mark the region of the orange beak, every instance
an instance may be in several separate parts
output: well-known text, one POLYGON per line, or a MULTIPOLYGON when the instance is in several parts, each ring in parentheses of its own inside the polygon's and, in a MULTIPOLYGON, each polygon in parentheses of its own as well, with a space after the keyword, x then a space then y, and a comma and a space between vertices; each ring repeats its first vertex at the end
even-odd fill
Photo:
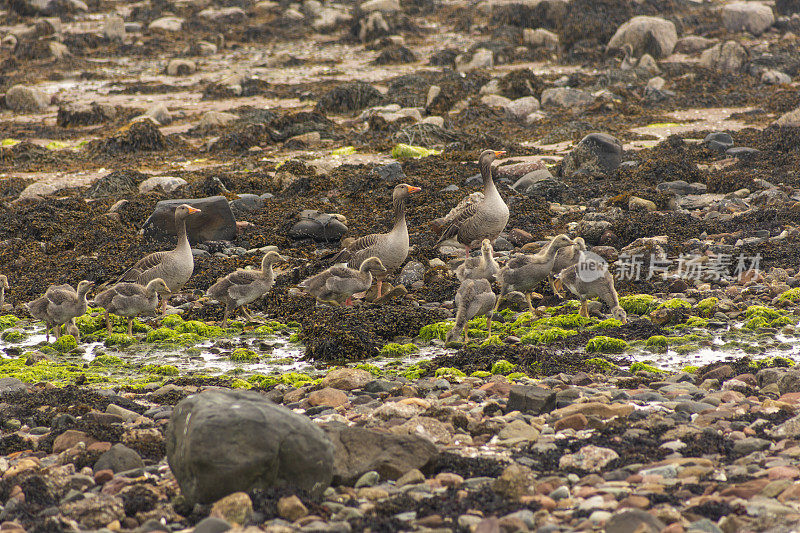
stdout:
POLYGON ((201 210, 196 208, 190 207, 188 207, 189 214, 200 213, 201 211, 201 210))
POLYGON ((408 185, 407 188, 409 193, 413 193, 420 192, 422 189, 419 187, 408 185))
POLYGON ((495 156, 499 156, 498 157, 506 154, 506 151, 494 151, 495 156))

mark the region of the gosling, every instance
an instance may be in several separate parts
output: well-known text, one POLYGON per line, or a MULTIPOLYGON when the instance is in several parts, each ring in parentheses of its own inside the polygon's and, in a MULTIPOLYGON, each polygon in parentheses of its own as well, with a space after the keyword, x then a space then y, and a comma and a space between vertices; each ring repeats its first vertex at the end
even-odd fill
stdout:
POLYGON ((468 257, 456 270, 456 276, 462 282, 468 279, 484 279, 493 282, 500 269, 499 265, 493 255, 494 251, 490 239, 483 239, 481 246, 481 255, 478 257, 468 257))
POLYGON ((337 306, 346 305, 352 305, 352 295, 367 290, 372 286, 373 274, 379 275, 388 271, 378 257, 370 257, 363 262, 358 270, 341 265, 335 265, 303 281, 299 286, 305 289, 307 293, 315 297, 319 302, 337 306))
POLYGON ((563 298, 564 294, 556 290, 555 285, 555 279, 561 271, 578 262, 581 256, 581 252, 583 252, 587 249, 585 241, 581 236, 573 239, 575 245, 559 249, 555 257, 554 263, 549 280, 551 289, 554 295, 563 298))
POLYGON ((499 271, 497 277, 501 290, 495 306, 496 311, 505 295, 512 291, 517 290, 524 293, 530 312, 534 313, 531 298, 531 294, 536 286, 543 280, 549 276, 553 268, 556 253, 561 249, 575 244, 568 236, 561 234, 552 239, 543 249, 533 255, 520 255, 513 258, 499 271))
POLYGON ((56 339, 61 337, 61 326, 86 313, 87 305, 86 295, 95 284, 84 279, 78 284, 77 291, 69 285, 54 285, 48 288, 44 295, 26 305, 29 312, 33 317, 45 322, 46 330, 46 339, 48 343, 51 329, 56 328, 56 339))
POLYGON ((274 284, 274 278, 273 265, 286 259, 273 250, 263 256, 260 270, 249 270, 239 269, 221 278, 207 290, 206 294, 211 298, 225 304, 225 309, 223 321, 223 327, 225 327, 231 312, 239 308, 248 320, 253 320, 246 306, 250 303, 265 296, 270 290, 274 284))
POLYGON ((128 325, 128 335, 133 335, 132 326, 134 317, 144 314, 155 315, 159 296, 163 298, 171 293, 163 278, 155 278, 145 285, 129 282, 117 283, 112 287, 101 292, 93 299, 93 304, 102 307, 105 311, 106 324, 108 335, 112 333, 111 313, 125 317, 128 325))
POLYGON ((579 298, 581 302, 579 314, 584 317, 588 317, 587 298, 597 297, 609 306, 612 316, 624 324, 628 322, 626 312, 619 304, 618 294, 615 288, 613 276, 603 264, 588 258, 583 258, 581 263, 576 264, 562 270, 555 282, 559 289, 563 285, 579 298), (581 276, 581 271, 590 274, 581 276), (584 267, 591 262, 591 267, 584 267))
POLYGON ((461 284, 455 296, 456 316, 455 326, 448 332, 446 339, 448 343, 455 341, 463 332, 464 344, 468 342, 467 322, 475 317, 486 315, 489 335, 491 336, 491 324, 492 318, 491 313, 496 301, 496 296, 492 290, 490 282, 485 279, 465 279, 461 284))

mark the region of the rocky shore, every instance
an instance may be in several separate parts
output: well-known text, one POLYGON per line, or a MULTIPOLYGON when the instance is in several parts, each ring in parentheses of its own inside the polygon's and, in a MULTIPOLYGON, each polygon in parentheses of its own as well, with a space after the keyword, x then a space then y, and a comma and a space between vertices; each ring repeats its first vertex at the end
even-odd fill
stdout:
POLYGON ((101 531, 511 532, 604 531, 609 533, 795 531, 800 518, 800 371, 796 370, 800 292, 800 99, 797 82, 800 2, 557 0, 454 2, 375 0, 360 2, 11 0, 0 6, 0 269, 9 280, 0 297, 0 530, 12 532, 101 531), (447 343, 464 248, 436 245, 447 212, 482 187, 477 156, 485 149, 505 151, 493 174, 511 217, 493 246, 501 265, 517 252, 536 253, 556 234, 579 238, 613 273, 628 323, 616 320, 600 302, 589 302, 589 318, 578 315, 578 301, 559 297, 543 282, 531 314, 521 293, 511 293, 494 317, 491 337, 483 317, 468 322, 469 343, 447 343), (54 284, 114 281, 139 258, 174 245, 173 208, 186 201, 204 213, 187 227, 196 269, 167 316, 136 319, 131 335, 118 317, 107 335, 103 309, 91 308, 76 320, 77 334, 49 343, 24 306, 54 284), (350 238, 388 230, 392 222, 391 192, 400 182, 421 188, 406 206, 411 248, 407 262, 383 284, 389 296, 376 301, 374 288, 352 308, 321 307, 296 286, 322 269, 350 238), (257 267, 272 249, 284 257, 270 295, 250 306, 257 319, 220 324, 224 309, 203 296, 212 282, 238 268, 257 267))

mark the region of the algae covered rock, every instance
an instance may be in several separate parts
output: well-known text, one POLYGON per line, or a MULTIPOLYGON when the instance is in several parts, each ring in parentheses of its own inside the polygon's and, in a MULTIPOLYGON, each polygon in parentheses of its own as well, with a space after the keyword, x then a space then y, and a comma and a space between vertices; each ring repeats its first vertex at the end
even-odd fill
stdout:
POLYGON ((172 415, 166 434, 167 459, 187 501, 209 503, 234 492, 277 486, 291 486, 318 494, 330 484, 333 474, 333 446, 322 430, 307 418, 275 404, 253 391, 208 391, 187 397, 177 405, 172 415))

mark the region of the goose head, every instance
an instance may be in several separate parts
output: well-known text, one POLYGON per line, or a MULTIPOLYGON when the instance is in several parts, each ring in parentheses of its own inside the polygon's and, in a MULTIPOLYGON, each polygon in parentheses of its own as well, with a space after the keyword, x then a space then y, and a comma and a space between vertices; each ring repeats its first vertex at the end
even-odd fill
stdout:
POLYGON ((77 292, 79 296, 84 297, 95 284, 92 281, 83 280, 79 282, 77 288, 77 292))
POLYGON ((155 293, 160 294, 167 294, 171 293, 171 292, 166 283, 162 278, 155 278, 148 283, 146 287, 146 291, 151 294, 155 293))
POLYGON ((617 306, 611 309, 613 318, 614 318, 625 324, 627 323, 627 315, 625 310, 621 306, 617 306))
POLYGON ((271 266, 279 262, 284 262, 287 260, 277 252, 273 251, 269 251, 263 256, 261 265, 263 270, 267 270, 271 266))
POLYGON ((378 257, 370 257, 363 262, 360 267, 360 272, 383 273, 387 272, 386 268, 378 257))
POLYGON ((486 150, 480 154, 479 161, 479 166, 482 172, 488 171, 490 168, 496 157, 499 157, 506 154, 506 151, 486 150))
POLYGON ((493 247, 490 240, 488 239, 483 239, 481 246, 482 253, 483 255, 488 257, 492 256, 493 252, 493 247))
POLYGON ((395 201, 408 198, 409 195, 414 193, 421 192, 422 188, 403 183, 398 185, 394 188, 392 197, 394 202, 395 201))
POLYGON ((0 289, 10 289, 9 284, 6 276, 4 275, 0 275, 0 289))
POLYGON ((565 234, 560 234, 553 239, 550 244, 551 248, 555 250, 569 246, 570 246, 576 243, 565 234))
POLYGON ((190 206, 187 204, 182 204, 175 209, 175 217, 176 221, 184 221, 188 217, 193 214, 200 213, 201 210, 190 206))

